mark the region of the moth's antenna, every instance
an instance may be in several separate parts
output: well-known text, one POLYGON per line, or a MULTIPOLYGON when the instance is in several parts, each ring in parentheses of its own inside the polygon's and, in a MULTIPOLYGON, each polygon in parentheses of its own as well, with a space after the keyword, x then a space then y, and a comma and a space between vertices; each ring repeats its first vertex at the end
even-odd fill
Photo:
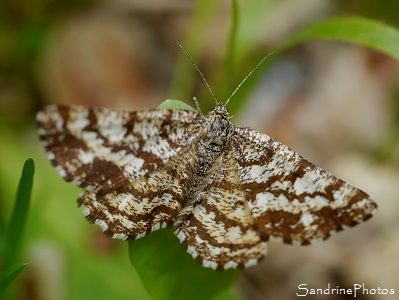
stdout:
POLYGON ((227 100, 224 105, 224 106, 228 106, 227 105, 230 100, 236 93, 242 85, 252 74, 269 56, 273 54, 273 52, 268 54, 255 66, 255 68, 250 71, 250 72, 242 81, 237 87, 227 100))
POLYGON ((217 104, 218 102, 218 101, 215 96, 215 95, 209 85, 204 76, 197 66, 186 51, 183 47, 179 42, 175 41, 177 44, 182 50, 199 73, 209 90, 214 99, 217 104))

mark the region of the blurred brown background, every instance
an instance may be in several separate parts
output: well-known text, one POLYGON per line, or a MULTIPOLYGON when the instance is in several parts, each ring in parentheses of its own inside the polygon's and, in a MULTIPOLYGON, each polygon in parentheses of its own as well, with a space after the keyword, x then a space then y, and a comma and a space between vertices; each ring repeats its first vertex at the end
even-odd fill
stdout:
MULTIPOLYGON (((316 21, 337 15, 351 14, 369 17, 399 26, 399 4, 394 1, 334 1, 330 0, 238 1, 241 14, 232 84, 225 85, 223 63, 228 53, 232 14, 230 1, 191 1, 83 0, 65 1, 35 0, 30 2, 18 1, 2 1, 0 6, 0 214, 2 225, 9 219, 22 163, 28 157, 34 157, 37 168, 25 244, 25 256, 30 265, 14 288, 15 299, 150 299, 129 262, 125 243, 105 239, 96 227, 87 223, 74 202, 79 193, 78 189, 62 181, 50 166, 39 143, 34 125, 34 117, 39 108, 47 104, 59 103, 138 109, 153 108, 168 98, 180 99, 192 105, 192 97, 196 95, 204 111, 212 106, 212 98, 191 64, 173 41, 180 41, 199 66, 220 100, 233 91, 236 85, 261 58, 291 34, 316 21)), ((297 299, 298 284, 304 283, 313 288, 324 288, 328 285, 350 288, 356 283, 365 283, 366 287, 395 289, 395 295, 358 295, 357 299, 396 299, 399 292, 399 203, 396 188, 399 182, 399 145, 398 64, 392 58, 365 48, 344 43, 314 41, 302 44, 275 55, 248 95, 244 107, 235 113, 234 124, 254 127, 279 140, 330 172, 364 190, 375 198, 379 206, 378 214, 366 223, 333 237, 324 243, 307 247, 269 244, 269 255, 257 266, 244 271, 234 289, 237 299, 297 299)), ((329 296, 319 299, 352 299, 344 296, 329 296)))

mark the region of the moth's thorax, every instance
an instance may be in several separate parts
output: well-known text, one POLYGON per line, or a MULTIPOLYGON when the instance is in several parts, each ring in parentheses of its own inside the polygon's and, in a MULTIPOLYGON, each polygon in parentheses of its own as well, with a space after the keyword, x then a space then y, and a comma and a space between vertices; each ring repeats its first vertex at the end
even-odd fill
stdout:
POLYGON ((205 118, 205 132, 204 136, 205 140, 209 142, 209 146, 212 148, 219 148, 222 152, 225 149, 228 139, 231 135, 231 131, 234 127, 232 123, 230 122, 230 118, 227 110, 225 106, 221 105, 217 105, 205 118))
POLYGON ((224 106, 218 105, 204 117, 202 132, 197 141, 194 152, 196 159, 192 166, 192 176, 195 177, 195 174, 200 177, 207 176, 211 169, 215 164, 215 163, 229 147, 229 140, 231 136, 231 130, 234 130, 234 126, 229 120, 229 116, 227 110, 224 106))
POLYGON ((195 145, 195 150, 193 150, 193 157, 194 159, 191 166, 190 176, 197 179, 193 181, 198 181, 201 177, 206 177, 217 160, 229 147, 229 139, 231 136, 231 131, 234 127, 229 120, 229 116, 226 108, 219 104, 203 118, 202 129, 195 145))

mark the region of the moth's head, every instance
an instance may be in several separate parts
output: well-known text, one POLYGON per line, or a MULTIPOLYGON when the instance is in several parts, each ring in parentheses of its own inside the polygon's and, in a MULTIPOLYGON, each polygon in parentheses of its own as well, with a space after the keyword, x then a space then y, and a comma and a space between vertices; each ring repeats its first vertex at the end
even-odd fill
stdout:
POLYGON ((217 103, 216 107, 209 113, 221 118, 231 119, 229 117, 229 113, 225 105, 221 104, 222 103, 217 103))

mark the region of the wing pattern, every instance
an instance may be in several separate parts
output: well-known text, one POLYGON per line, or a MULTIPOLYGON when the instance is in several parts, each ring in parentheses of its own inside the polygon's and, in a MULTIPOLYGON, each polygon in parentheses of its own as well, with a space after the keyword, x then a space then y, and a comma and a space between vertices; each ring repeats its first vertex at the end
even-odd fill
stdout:
POLYGON ((256 264, 266 253, 266 243, 262 241, 253 218, 244 193, 241 188, 236 163, 231 151, 226 151, 215 164, 214 173, 208 184, 203 189, 201 197, 202 201, 193 207, 191 215, 174 232, 187 248, 189 253, 195 258, 201 261, 204 266, 216 269, 226 269, 236 267, 247 267, 256 264))
POLYGON ((292 150, 264 134, 250 128, 237 128, 231 123, 226 107, 220 104, 206 116, 185 110, 155 110, 133 111, 75 106, 48 106, 37 115, 40 139, 44 142, 50 161, 64 179, 85 189, 78 201, 84 208, 84 214, 90 222, 99 225, 107 236, 125 240, 133 240, 144 236, 149 232, 167 226, 175 226, 175 233, 193 257, 202 262, 203 266, 218 269, 252 266, 266 254, 268 240, 303 245, 326 239, 338 231, 365 221, 375 213, 377 205, 366 193, 339 179, 311 163, 292 150))
POLYGON ((162 167, 152 171, 132 182, 114 189, 95 191, 86 190, 77 202, 84 207, 84 213, 89 222, 99 225, 106 235, 116 239, 131 240, 140 238, 152 231, 169 226, 172 226, 175 218, 184 205, 182 195, 184 186, 187 179, 187 169, 190 161, 191 153, 185 149, 180 152, 178 156, 174 156, 166 163, 162 167))
POLYGON ((375 212, 377 207, 375 203, 366 193, 339 179, 311 163, 292 150, 275 140, 251 128, 237 128, 233 140, 233 153, 236 161, 241 183, 254 219, 258 227, 263 240, 270 240, 303 245, 326 239, 334 233, 347 227, 353 226, 370 218, 375 212))
POLYGON ((188 144, 195 138, 201 125, 201 119, 197 113, 183 110, 154 110, 136 111, 120 110, 104 108, 89 108, 81 106, 58 106, 52 105, 44 108, 37 116, 40 138, 44 142, 50 161, 64 179, 81 187, 93 190, 107 189, 125 185, 150 172, 161 166, 188 144))

